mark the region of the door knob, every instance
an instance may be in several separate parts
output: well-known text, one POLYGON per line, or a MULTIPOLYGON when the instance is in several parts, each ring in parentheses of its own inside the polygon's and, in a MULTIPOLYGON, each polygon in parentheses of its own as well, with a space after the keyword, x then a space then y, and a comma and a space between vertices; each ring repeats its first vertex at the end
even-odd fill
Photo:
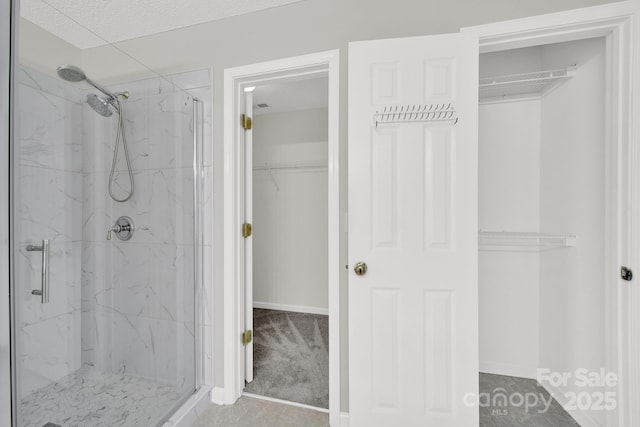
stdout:
POLYGON ((366 274, 368 268, 365 262, 359 262, 354 265, 354 271, 357 275, 361 276, 365 274, 366 274))

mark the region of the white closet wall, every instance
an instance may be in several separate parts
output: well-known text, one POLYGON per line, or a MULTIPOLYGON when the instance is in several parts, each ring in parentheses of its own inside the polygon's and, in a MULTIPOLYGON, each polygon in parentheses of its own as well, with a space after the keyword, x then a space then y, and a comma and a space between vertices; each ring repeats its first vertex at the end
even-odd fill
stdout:
MULTIPOLYGON (((524 231, 535 232, 539 230, 540 134, 540 99, 503 103, 481 104, 479 110, 479 174, 479 225, 481 230, 519 232, 524 231)), ((479 251, 480 349, 481 371, 524 377, 535 377, 538 360, 539 310, 539 260, 538 253, 479 251)))
POLYGON ((327 160, 327 108, 310 110, 260 115, 254 115, 254 166, 262 170, 254 170, 253 179, 254 203, 253 207, 254 271, 254 307, 328 314, 327 262, 327 172, 325 167, 327 160), (260 166, 273 165, 273 170, 265 170, 260 166))
MULTIPOLYGON (((479 108, 479 228, 484 231, 539 232, 540 141, 541 123, 541 100, 537 97, 523 97, 512 101, 481 102, 479 108)), ((522 377, 535 378, 538 363, 539 333, 539 257, 537 252, 480 250, 479 254, 480 342, 480 371, 522 377)), ((542 69, 542 47, 480 55, 480 77, 485 77, 524 73, 542 69)))
MULTIPOLYGON (((580 67, 576 76, 545 97, 542 101, 541 186, 540 203, 540 223, 542 231, 552 233, 569 233, 577 235, 577 244, 575 248, 540 253, 540 298, 543 302, 540 314, 540 366, 561 372, 574 372, 578 367, 597 372, 605 365, 605 286, 604 278, 605 236, 605 147, 604 140, 605 86, 605 62, 604 39, 595 39, 582 42, 557 45, 544 50, 543 63, 551 68, 568 61, 578 63, 580 67)), ((605 425, 604 412, 590 411, 590 416, 600 425, 605 425)), ((566 388, 561 389, 562 393, 579 390, 571 380, 566 388)), ((587 388, 581 391, 598 391, 587 388)))

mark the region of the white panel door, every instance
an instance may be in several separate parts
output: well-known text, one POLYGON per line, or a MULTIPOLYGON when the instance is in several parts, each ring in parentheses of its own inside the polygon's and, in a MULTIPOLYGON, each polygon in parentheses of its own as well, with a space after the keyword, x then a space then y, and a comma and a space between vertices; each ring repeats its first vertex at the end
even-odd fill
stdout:
MULTIPOLYGON (((253 151, 252 129, 246 129, 244 133, 244 183, 245 189, 244 194, 245 198, 244 203, 244 223, 253 224, 252 216, 253 194, 253 182, 252 177, 253 173, 253 161, 252 157, 253 151)), ((245 300, 245 331, 253 331, 253 254, 252 235, 244 239, 245 248, 244 266, 245 290, 244 294, 245 300)), ((254 359, 253 356, 253 339, 245 347, 245 380, 248 384, 254 380, 253 368, 254 359)), ((245 93, 245 103, 244 114, 248 117, 253 118, 253 110, 252 106, 253 98, 252 90, 245 93)))
POLYGON ((349 383, 350 421, 352 427, 394 426, 475 427, 479 424, 478 408, 465 405, 465 395, 478 393, 477 202, 477 118, 478 38, 463 34, 350 43, 349 48, 349 326, 349 383), (417 108, 424 105, 452 103, 459 122, 432 122, 374 123, 374 113, 388 108, 417 108), (368 264, 367 273, 359 277, 353 270, 357 261, 368 264))

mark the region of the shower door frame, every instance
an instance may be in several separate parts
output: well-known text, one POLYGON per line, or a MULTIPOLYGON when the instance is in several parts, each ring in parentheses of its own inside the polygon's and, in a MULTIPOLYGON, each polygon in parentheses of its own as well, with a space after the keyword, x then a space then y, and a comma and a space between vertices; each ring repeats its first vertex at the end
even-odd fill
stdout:
POLYGON ((11 272, 9 268, 10 263, 9 214, 11 206, 9 189, 12 170, 9 151, 12 138, 13 104, 14 100, 12 82, 15 75, 15 27, 18 3, 11 0, 0 0, 0 26, 3 30, 0 38, 0 138, 3 148, 0 152, 0 169, 3 173, 0 179, 0 198, 3 202, 0 212, 0 378, 6 379, 0 383, 0 425, 11 425, 11 420, 13 409, 11 397, 13 378, 11 370, 11 350, 13 346, 11 340, 11 290, 11 272))
POLYGON ((177 425, 181 425, 182 421, 192 409, 197 407, 204 397, 208 396, 211 390, 211 379, 207 377, 205 363, 205 347, 204 329, 203 324, 212 320, 204 318, 206 314, 203 309, 203 296, 206 295, 205 288, 205 274, 203 269, 204 241, 203 225, 204 212, 203 199, 205 184, 203 175, 204 153, 204 135, 203 130, 204 100, 192 96, 193 162, 193 220, 194 254, 193 264, 194 272, 194 377, 194 389, 192 393, 184 396, 177 401, 169 412, 158 422, 156 426, 162 426, 167 422, 177 425))

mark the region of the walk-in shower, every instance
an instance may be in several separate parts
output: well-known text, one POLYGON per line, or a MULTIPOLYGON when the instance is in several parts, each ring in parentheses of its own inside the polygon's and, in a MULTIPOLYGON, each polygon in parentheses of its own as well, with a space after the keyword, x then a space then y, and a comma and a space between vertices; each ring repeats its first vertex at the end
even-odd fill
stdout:
POLYGON ((118 115, 117 129, 114 146, 114 153, 112 159, 111 169, 108 184, 108 192, 112 200, 119 202, 125 202, 133 196, 134 192, 134 178, 128 149, 123 116, 123 106, 120 101, 120 98, 128 99, 130 95, 128 91, 113 93, 92 81, 86 75, 80 68, 72 65, 62 65, 57 68, 58 75, 63 79, 70 82, 76 82, 85 81, 104 94, 104 96, 99 96, 93 93, 87 94, 86 99, 87 104, 97 113, 106 118, 112 115, 111 108, 115 109, 118 115), (129 177, 129 188, 125 197, 119 198, 114 194, 113 186, 114 184, 114 175, 117 163, 120 144, 122 143, 129 177))
POLYGON ((197 294, 202 278, 200 271, 199 180, 202 176, 198 132, 198 92, 186 92, 171 82, 173 78, 188 82, 193 79, 191 72, 169 77, 147 73, 148 78, 106 86, 95 84, 79 67, 49 65, 39 70, 20 64, 16 80, 16 124, 11 150, 12 275, 14 406, 15 427, 40 427, 44 425, 153 427, 162 424, 198 390, 200 375, 198 341, 200 312, 197 294), (136 194, 122 197, 132 187, 135 178, 136 194))

